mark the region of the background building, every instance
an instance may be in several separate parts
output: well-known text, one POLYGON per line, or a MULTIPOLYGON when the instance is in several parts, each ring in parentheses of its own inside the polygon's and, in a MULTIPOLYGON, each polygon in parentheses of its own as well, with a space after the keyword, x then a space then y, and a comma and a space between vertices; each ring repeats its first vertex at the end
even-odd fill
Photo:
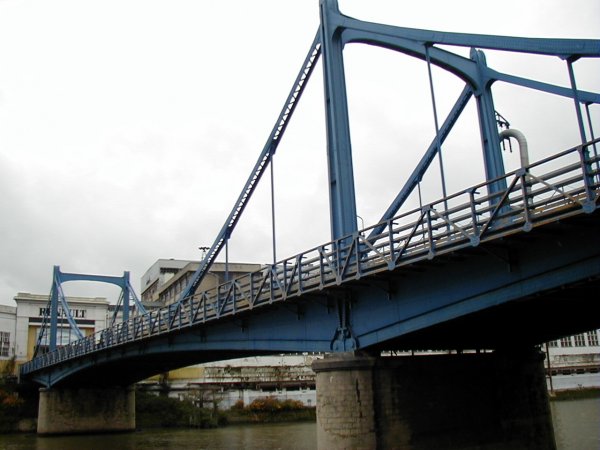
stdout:
POLYGON ((587 387, 600 387, 600 347, 599 338, 600 330, 592 330, 588 332, 562 338, 548 343, 544 350, 547 350, 547 359, 546 363, 549 388, 555 390, 573 389, 587 387))
POLYGON ((555 375, 556 373, 569 374, 573 372, 583 373, 588 372, 596 373, 600 372, 600 355, 599 330, 593 330, 588 332, 562 338, 548 343, 549 366, 555 375))
MULTIPOLYGON (((173 303, 178 300, 180 294, 189 282, 192 276, 199 267, 200 261, 169 259, 158 259, 145 273, 141 279, 141 299, 145 306, 163 306, 173 303)), ((233 279, 261 269, 261 264, 243 263, 223 263, 215 262, 199 286, 198 291, 205 291, 215 288, 229 279, 233 279)))
MULTIPOLYGON (((180 294, 189 282, 192 276, 199 267, 200 261, 196 261, 173 259, 158 259, 145 273, 141 279, 141 301, 147 309, 159 308, 176 302, 180 294)), ((215 288, 229 279, 233 279, 261 269, 261 264, 241 263, 226 263, 215 262, 199 286, 198 291, 205 291, 215 288)), ((169 384, 180 386, 188 383, 192 380, 197 379, 202 370, 200 365, 196 365, 175 370, 150 379, 149 382, 158 383, 164 383, 167 379, 169 384)))
POLYGON ((274 397, 280 400, 294 400, 302 402, 306 406, 316 406, 315 374, 311 368, 311 362, 322 355, 306 354, 283 354, 275 356, 250 357, 207 363, 186 368, 185 371, 174 371, 137 383, 143 389, 156 392, 166 392, 170 397, 182 399, 193 398, 197 403, 216 404, 222 409, 227 409, 241 401, 244 405, 248 405, 258 398, 274 397))
MULTIPOLYGON (((35 346, 42 327, 43 318, 48 306, 49 296, 26 293, 18 293, 14 298, 17 305, 16 310, 15 335, 15 353, 17 362, 25 362, 32 358, 35 346)), ((80 330, 87 336, 107 327, 108 302, 106 298, 67 297, 72 316, 80 330)), ((57 345, 63 345, 77 339, 77 335, 72 330, 61 307, 59 305, 59 322, 57 340, 57 345)), ((48 345, 48 339, 46 335, 41 345, 48 345)))
POLYGON ((15 334, 16 312, 16 307, 0 305, 0 372, 3 370, 8 361, 10 361, 14 355, 15 347, 15 334))

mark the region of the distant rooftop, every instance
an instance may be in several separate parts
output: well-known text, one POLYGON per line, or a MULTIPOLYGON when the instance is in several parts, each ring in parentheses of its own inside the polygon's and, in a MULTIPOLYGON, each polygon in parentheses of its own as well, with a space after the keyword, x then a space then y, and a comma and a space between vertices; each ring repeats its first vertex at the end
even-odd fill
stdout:
MULTIPOLYGON (((79 303, 96 304, 100 303, 105 304, 109 304, 108 300, 104 297, 86 297, 70 296, 66 296, 66 300, 70 303, 79 303)), ((35 301, 46 302, 50 299, 48 294, 33 294, 25 292, 19 292, 14 298, 15 301, 22 300, 35 301)))

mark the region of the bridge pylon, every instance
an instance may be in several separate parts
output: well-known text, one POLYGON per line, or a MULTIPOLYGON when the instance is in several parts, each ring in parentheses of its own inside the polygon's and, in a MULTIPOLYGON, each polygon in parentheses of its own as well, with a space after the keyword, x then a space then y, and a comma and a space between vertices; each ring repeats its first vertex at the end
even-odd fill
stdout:
POLYGON ((68 335, 74 334, 76 339, 83 339, 84 335, 77 325, 63 291, 62 284, 71 281, 87 281, 112 284, 121 288, 121 295, 117 304, 111 320, 111 326, 116 320, 120 313, 122 322, 129 320, 132 309, 132 301, 136 308, 136 312, 145 315, 146 311, 130 282, 130 273, 126 270, 122 277, 100 275, 82 274, 62 272, 57 264, 53 269, 52 285, 48 305, 45 309, 41 328, 35 348, 34 357, 43 346, 43 342, 47 342, 47 351, 55 351, 58 346, 59 329, 66 328, 58 325, 68 325, 68 335))

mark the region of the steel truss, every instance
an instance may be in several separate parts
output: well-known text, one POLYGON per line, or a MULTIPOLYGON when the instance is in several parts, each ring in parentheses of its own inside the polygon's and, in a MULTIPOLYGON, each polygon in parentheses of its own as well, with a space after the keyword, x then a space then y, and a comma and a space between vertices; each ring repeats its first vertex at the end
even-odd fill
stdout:
POLYGON ((111 321, 110 326, 114 326, 119 311, 122 311, 122 320, 126 321, 130 319, 131 301, 137 307, 136 314, 146 314, 147 312, 136 294, 134 289, 131 285, 129 272, 125 271, 123 277, 71 273, 61 272, 59 266, 53 266, 53 281, 48 306, 45 310, 40 331, 34 351, 34 358, 42 348, 42 343, 46 338, 49 343, 47 350, 51 352, 57 349, 57 340, 59 324, 59 304, 69 328, 79 339, 83 339, 84 335, 77 325, 63 291, 62 284, 71 281, 88 281, 114 284, 121 288, 121 294, 111 321))
MULTIPOLYGON (((357 231, 353 168, 343 58, 343 49, 347 44, 358 43, 382 47, 420 59, 450 72, 465 81, 465 87, 419 163, 400 192, 380 219, 380 224, 395 216, 406 199, 418 184, 435 157, 469 100, 474 96, 478 107, 482 146, 487 180, 498 180, 488 185, 491 194, 505 189, 503 176, 505 172, 502 158, 491 89, 493 82, 500 81, 574 99, 583 144, 587 141, 580 106, 600 103, 600 94, 583 91, 576 88, 572 65, 579 58, 600 57, 600 40, 526 38, 445 32, 407 28, 366 22, 343 15, 339 10, 336 0, 320 0, 321 24, 298 75, 261 153, 229 216, 208 252, 179 298, 180 303, 195 294, 202 280, 231 236, 238 221, 262 176, 269 165, 318 60, 322 53, 325 85, 331 233, 332 240, 357 231), (488 67, 483 52, 477 49, 486 49, 552 56, 567 60, 572 86, 563 87, 498 72, 488 67), (436 46, 439 45, 471 48, 470 59, 436 46)), ((372 228, 372 236, 381 233, 381 228, 372 228)))
MULTIPOLYGON (((261 153, 233 208, 211 247, 176 304, 113 325, 107 329, 36 358, 22 367, 24 374, 71 358, 232 316, 379 273, 389 271, 517 233, 525 233, 547 223, 580 214, 596 213, 598 208, 600 163, 589 115, 589 105, 600 103, 600 94, 578 90, 572 64, 580 58, 600 57, 600 40, 523 38, 420 30, 365 22, 340 14, 336 0, 320 0, 321 23, 298 75, 261 153), (343 55, 345 45, 354 43, 378 46, 423 60, 429 67, 434 64, 465 81, 465 86, 450 113, 438 130, 435 100, 432 89, 432 104, 436 121, 436 136, 404 186, 377 224, 358 232, 343 55), (318 60, 322 54, 325 87, 331 232, 332 241, 205 292, 197 292, 202 280, 231 236, 258 183, 269 165, 318 60), (505 175, 491 87, 497 80, 573 99, 581 140, 579 146, 505 175), (420 181, 471 98, 476 100, 486 182, 406 213, 398 214, 400 207, 420 181), (571 86, 563 87, 498 72, 488 67, 482 49, 486 49, 552 56, 566 60, 571 86), (471 48, 469 58, 450 52, 448 46, 471 48), (586 108, 591 139, 587 137, 581 106, 586 108)), ((332 350, 357 349, 352 333, 347 301, 340 297, 338 302, 339 324, 332 341, 332 350)))
MULTIPOLYGON (((127 320, 36 358, 22 366, 22 375, 85 355, 201 325, 286 301, 381 273, 392 271, 446 254, 473 247, 519 233, 527 233, 537 227, 578 215, 594 214, 600 207, 600 156, 586 157, 588 149, 600 141, 596 139, 500 177, 508 187, 502 192, 488 193, 488 187, 499 179, 490 180, 422 207, 387 220, 377 225, 316 247, 210 290, 188 297, 178 305, 171 305, 127 320), (377 227, 384 231, 371 237, 365 235, 377 227)), ((332 341, 332 350, 337 342, 337 334, 332 341)))

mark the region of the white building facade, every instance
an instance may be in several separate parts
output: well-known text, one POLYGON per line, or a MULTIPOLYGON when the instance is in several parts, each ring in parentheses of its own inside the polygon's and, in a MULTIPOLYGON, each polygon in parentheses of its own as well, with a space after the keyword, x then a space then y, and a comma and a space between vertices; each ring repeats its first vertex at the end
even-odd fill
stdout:
POLYGON ((0 305, 0 369, 15 355, 15 335, 16 313, 16 307, 10 306, 0 305))
POLYGON ((549 342, 547 346, 548 350, 548 368, 555 374, 563 374, 591 372, 597 374, 600 370, 600 330, 593 330, 585 333, 565 337, 561 339, 549 342))
POLYGON ((249 357, 201 364, 170 373, 176 376, 172 378, 153 378, 140 383, 145 390, 153 391, 166 389, 170 397, 182 399, 191 398, 209 403, 215 402, 220 409, 228 409, 241 402, 247 406, 259 398, 272 397, 282 401, 287 400, 301 401, 305 406, 316 406, 316 396, 315 375, 311 367, 312 361, 323 356, 319 354, 282 354, 275 356, 249 357))
POLYGON ((592 330, 587 332, 565 337, 554 341, 548 342, 544 349, 547 353, 546 365, 548 377, 548 386, 551 391, 596 387, 600 387, 600 330, 592 330))
MULTIPOLYGON (((33 356, 48 304, 49 296, 26 293, 18 293, 14 298, 17 305, 16 310, 15 333, 15 354, 17 362, 21 363, 30 360, 33 356)), ((67 297, 67 302, 73 318, 78 327, 85 336, 90 335, 105 328, 107 324, 108 301, 101 297, 94 298, 82 297, 67 297)), ((57 336, 57 345, 63 345, 75 340, 77 336, 70 326, 66 318, 66 313, 59 305, 59 320, 57 336)), ((48 345, 48 336, 44 335, 41 345, 48 345)))

